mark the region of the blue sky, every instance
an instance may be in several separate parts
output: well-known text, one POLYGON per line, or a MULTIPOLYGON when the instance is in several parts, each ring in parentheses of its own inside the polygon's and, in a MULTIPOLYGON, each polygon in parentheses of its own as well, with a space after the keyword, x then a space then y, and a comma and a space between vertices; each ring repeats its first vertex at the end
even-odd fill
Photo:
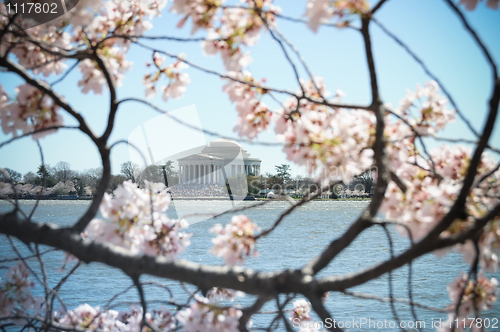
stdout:
MULTIPOLYGON (((407 43, 442 81, 454 97, 459 107, 479 132, 482 128, 488 99, 491 93, 491 76, 486 61, 455 15, 451 12, 443 0, 391 0, 375 15, 386 27, 407 43)), ((324 77, 329 90, 342 89, 347 95, 343 102, 366 104, 370 102, 369 82, 361 36, 357 31, 323 27, 315 34, 303 24, 279 20, 278 27, 299 50, 314 74, 324 77)), ((236 110, 222 90, 224 80, 189 67, 192 82, 181 99, 164 102, 159 95, 152 101, 168 111, 191 105, 196 105, 202 127, 208 130, 235 137, 233 129, 236 118, 236 110)), ((429 78, 411 58, 376 26, 371 26, 372 42, 383 101, 396 105, 405 94, 406 88, 413 89, 417 83, 423 85, 429 78)), ((85 136, 75 130, 64 130, 40 140, 44 153, 46 163, 54 165, 59 161, 68 161, 76 171, 100 166, 97 150, 85 136)), ((258 80, 264 76, 270 86, 296 91, 297 87, 291 68, 284 58, 281 50, 268 33, 263 33, 257 45, 249 49, 254 60, 248 68, 258 80)), ((106 123, 109 99, 106 95, 82 94, 76 85, 81 74, 74 70, 64 82, 56 86, 56 91, 64 96, 72 106, 80 111, 97 133, 101 133, 106 123)), ((483 1, 475 12, 466 12, 466 16, 486 44, 496 60, 500 64, 500 12, 487 9, 483 1)), ((35 170, 40 163, 38 149, 32 138, 25 138, 0 149, 0 166, 12 168, 24 173, 35 170)), ((117 93, 120 99, 132 96, 144 98, 143 76, 147 69, 144 64, 151 59, 151 52, 133 47, 126 56, 134 64, 117 93)), ((110 142, 126 139, 137 126, 159 115, 145 106, 130 103, 121 105, 117 118, 116 127, 110 142)), ((203 57, 200 43, 185 43, 162 41, 149 44, 172 53, 186 53, 189 61, 223 72, 222 61, 219 57, 203 57)), ((262 171, 272 171, 275 164, 288 163, 280 147, 243 144, 253 157, 262 158, 262 171)), ((175 27, 180 18, 165 10, 163 17, 154 19, 154 27, 147 35, 189 36, 191 28, 190 21, 182 30, 175 27)), ((282 7, 284 16, 302 17, 305 7, 305 0, 277 0, 276 4, 282 7)), ((449 126, 440 136, 472 139, 473 137, 464 124, 459 121, 449 126)), ((129 159, 127 146, 121 145, 112 150, 112 171, 119 174, 121 164, 129 159)), ((13 93, 15 86, 22 83, 14 74, 0 73, 0 80, 7 92, 13 93)), ((275 141, 273 129, 259 136, 259 141, 270 142, 275 141)), ((491 142, 492 146, 500 147, 500 131, 497 124, 491 142)), ((0 132, 0 143, 11 138, 0 132)), ((65 124, 75 124, 70 116, 65 116, 65 124)), ((52 76, 44 79, 51 82, 58 78, 52 76)), ((266 101, 274 108, 279 108, 271 100, 266 101)), ((206 135, 207 142, 217 139, 206 135)), ((201 30, 194 36, 205 36, 201 30)), ((433 147, 442 144, 429 142, 433 147)), ((301 70, 302 77, 308 76, 301 70)))

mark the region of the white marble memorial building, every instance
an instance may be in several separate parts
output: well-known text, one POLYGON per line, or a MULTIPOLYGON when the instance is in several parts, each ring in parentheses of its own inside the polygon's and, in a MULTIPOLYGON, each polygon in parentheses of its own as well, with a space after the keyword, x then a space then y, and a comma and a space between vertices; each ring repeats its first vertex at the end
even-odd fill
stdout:
POLYGON ((231 140, 220 139, 210 143, 200 153, 191 155, 177 160, 179 167, 179 184, 217 184, 222 185, 225 183, 223 171, 223 167, 227 177, 231 177, 240 174, 252 175, 259 176, 260 172, 261 159, 255 158, 251 158, 249 153, 239 144, 231 140))

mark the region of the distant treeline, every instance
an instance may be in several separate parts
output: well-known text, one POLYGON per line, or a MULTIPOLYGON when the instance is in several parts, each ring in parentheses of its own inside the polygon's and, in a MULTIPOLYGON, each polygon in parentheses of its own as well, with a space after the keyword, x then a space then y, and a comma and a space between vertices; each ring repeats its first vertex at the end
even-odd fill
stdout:
MULTIPOLYGON (((9 168, 0 168, 0 197, 10 196, 14 195, 14 189, 18 196, 38 196, 53 197, 63 195, 92 196, 95 192, 102 174, 102 168, 94 168, 81 171, 72 170, 69 162, 61 161, 54 166, 46 165, 40 165, 36 173, 28 172, 24 175, 9 168)), ((299 196, 306 194, 314 186, 319 187, 311 178, 298 176, 294 178, 291 177, 289 164, 275 165, 276 173, 257 176, 251 175, 247 176, 239 174, 233 179, 232 183, 242 182, 238 188, 227 188, 234 190, 245 186, 243 182, 246 178, 248 193, 252 195, 260 195, 264 191, 271 190, 277 194, 289 194, 299 196)), ((163 165, 153 165, 143 168, 129 161, 121 164, 120 174, 112 175, 106 192, 112 193, 123 181, 130 180, 142 187, 145 180, 152 182, 165 182, 167 178, 169 186, 179 185, 178 175, 170 161, 163 165)), ((357 190, 361 184, 362 192, 371 193, 374 182, 371 172, 367 171, 353 178, 351 183, 341 185, 346 190, 357 190)), ((332 198, 336 198, 337 194, 333 186, 326 190, 331 192, 332 198)))
MULTIPOLYGON (((40 165, 36 173, 32 172, 28 172, 24 175, 10 168, 0 168, 0 196, 13 196, 15 191, 19 197, 30 196, 53 196, 67 195, 90 196, 94 194, 102 174, 102 168, 94 168, 81 171, 72 170, 69 162, 61 161, 54 166, 46 165, 40 165)), ((145 180, 156 182, 164 182, 164 172, 162 166, 152 165, 142 169, 136 165, 130 162, 126 162, 121 165, 121 174, 111 175, 111 177, 107 192, 112 192, 123 182, 129 180, 142 185, 145 180)), ((171 162, 165 166, 165 171, 170 181, 169 185, 177 184, 178 180, 177 175, 173 170, 171 162)))

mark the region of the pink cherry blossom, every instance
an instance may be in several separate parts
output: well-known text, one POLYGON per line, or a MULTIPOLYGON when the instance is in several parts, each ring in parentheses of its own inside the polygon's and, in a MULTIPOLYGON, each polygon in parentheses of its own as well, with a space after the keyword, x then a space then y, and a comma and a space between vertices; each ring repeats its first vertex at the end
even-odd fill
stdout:
POLYGON ((225 69, 228 71, 240 71, 249 65, 252 59, 248 52, 244 53, 240 47, 231 47, 227 40, 221 37, 217 32, 211 31, 208 36, 208 40, 202 42, 203 51, 204 55, 209 55, 213 56, 220 52, 224 63, 225 69))
POLYGON ((260 229, 256 224, 251 222, 249 218, 243 215, 239 215, 232 217, 231 223, 229 223, 223 228, 221 224, 217 224, 212 227, 210 232, 218 235, 216 238, 212 239, 214 246, 211 251, 211 253, 218 257, 222 257, 227 265, 234 265, 244 263, 244 258, 253 253, 255 256, 255 243, 256 245, 255 234, 260 229))
MULTIPOLYGON (((16 137, 21 133, 24 134, 50 127, 63 126, 63 120, 58 111, 58 106, 54 104, 53 100, 36 88, 28 84, 22 84, 15 89, 16 95, 16 100, 8 104, 6 96, 2 89, 0 93, 1 102, 0 103, 0 122, 3 132, 7 135, 11 133, 16 137)), ((57 129, 40 132, 32 135, 32 139, 36 140, 57 131, 57 129)))
POLYGON ((306 13, 304 14, 308 19, 307 25, 312 31, 316 32, 321 24, 329 21, 333 16, 334 12, 333 7, 330 6, 332 0, 308 0, 306 8, 306 13))
POLYGON ((480 0, 461 0, 460 3, 460 4, 464 4, 467 10, 471 11, 475 9, 480 0))
POLYGON ((243 8, 224 8, 221 13, 220 22, 220 26, 214 27, 215 21, 213 15, 211 18, 211 23, 202 27, 208 30, 208 38, 202 44, 204 54, 209 55, 221 54, 226 70, 231 71, 240 71, 247 66, 252 60, 248 52, 243 51, 243 46, 251 46, 256 44, 260 36, 260 32, 265 25, 263 19, 271 29, 276 26, 276 14, 280 13, 281 9, 268 0, 262 1, 242 1, 247 4, 249 8, 255 8, 258 10, 251 10, 243 8))
MULTIPOLYGON (((78 67, 82 74, 82 78, 78 81, 78 86, 82 87, 82 92, 85 93, 92 91, 96 94, 102 94, 102 86, 107 83, 104 74, 96 62, 89 59, 85 59, 80 63, 78 67)), ((130 70, 131 62, 127 61, 123 52, 118 47, 106 48, 106 56, 102 57, 103 62, 105 63, 106 69, 110 72, 111 78, 116 86, 121 86, 126 71, 130 70)))
POLYGON ((349 25, 348 21, 342 22, 341 19, 345 16, 351 14, 361 14, 367 12, 369 6, 367 0, 308 0, 306 7, 306 11, 304 15, 308 20, 307 25, 312 31, 316 32, 321 24, 328 23, 333 17, 337 17, 339 19, 338 26, 349 25))
MULTIPOLYGON (((35 285, 29 279, 30 274, 24 263, 19 259, 15 265, 10 267, 5 275, 3 282, 0 278, 0 315, 6 317, 18 314, 27 314, 31 312, 38 314, 44 309, 43 305, 44 299, 40 297, 34 297, 31 292, 31 290, 35 285)), ((23 325, 27 322, 23 319, 17 319, 12 321, 17 325, 23 325)))
MULTIPOLYGON (((87 304, 83 304, 73 310, 57 312, 55 314, 56 320, 60 325, 67 326, 73 326, 82 328, 86 330, 116 331, 119 332, 146 332, 151 330, 146 326, 141 329, 143 316, 143 307, 133 306, 126 310, 122 311, 108 310, 104 311, 97 307, 93 307, 87 304)), ((163 331, 170 331, 176 328, 176 321, 174 315, 167 309, 162 307, 146 313, 146 321, 151 325, 163 331)))
POLYGON ((178 312, 176 316, 177 320, 182 324, 182 332, 197 332, 201 331, 208 332, 238 332, 239 319, 242 315, 242 311, 231 307, 219 307, 210 303, 208 299, 195 295, 195 302, 190 307, 178 312))
POLYGON ((434 135, 448 124, 455 121, 455 111, 447 109, 448 100, 439 94, 439 85, 434 81, 428 81, 423 88, 417 84, 415 91, 407 90, 406 97, 401 100, 399 106, 393 111, 405 120, 418 134, 423 136, 428 135, 434 135))
POLYGON ((488 0, 487 3, 487 7, 488 7, 492 9, 497 10, 499 8, 500 0, 488 0))
POLYGON ((133 253, 164 256, 170 259, 175 259, 177 255, 183 252, 190 243, 189 239, 191 235, 181 231, 189 226, 184 219, 178 220, 171 220, 165 213, 170 202, 170 196, 162 184, 151 185, 147 183, 147 189, 140 189, 130 181, 126 181, 115 190, 114 197, 105 193, 101 206, 101 214, 107 220, 95 219, 90 222, 86 229, 85 235, 90 239, 104 244, 118 246, 129 250, 133 253))
MULTIPOLYGON (((319 180, 327 181, 334 179, 342 178, 345 182, 349 182, 353 177, 371 166, 373 162, 371 146, 373 142, 373 136, 375 125, 375 119, 372 113, 361 110, 331 109, 326 106, 303 99, 297 104, 297 98, 290 98, 284 102, 284 108, 276 113, 275 118, 277 139, 285 144, 283 150, 287 155, 287 159, 301 165, 306 166, 310 174, 315 174, 319 180)), ((329 93, 322 78, 316 77, 314 81, 300 81, 307 97, 314 98, 327 97, 329 93)))
POLYGON ((243 292, 230 289, 221 288, 217 287, 213 287, 213 288, 209 290, 207 294, 207 298, 210 302, 214 303, 215 302, 227 300, 233 301, 237 297, 244 297, 245 295, 243 292))
POLYGON ((292 323, 298 323, 306 321, 311 321, 310 310, 311 312, 311 304, 307 301, 304 299, 299 299, 294 302, 292 311, 290 312, 290 316, 289 318, 292 323))
POLYGON ((181 72, 181 70, 190 67, 181 60, 185 58, 185 54, 180 54, 178 61, 163 68, 161 67, 165 59, 155 52, 153 56, 153 61, 157 70, 154 73, 145 75, 143 82, 146 87, 145 93, 147 98, 153 98, 156 94, 157 90, 155 86, 162 76, 164 74, 169 81, 168 86, 161 86, 162 96, 163 100, 166 101, 170 98, 177 99, 181 97, 186 90, 186 86, 191 82, 189 75, 186 73, 181 72))
POLYGON ((254 87, 249 85, 231 80, 222 88, 228 94, 231 101, 236 103, 236 109, 238 112, 238 119, 234 131, 238 132, 239 136, 251 139, 255 138, 259 133, 267 128, 271 122, 272 114, 267 105, 259 100, 266 92, 265 88, 260 88, 261 84, 254 80, 250 72, 246 71, 242 73, 229 72, 228 75, 236 79, 258 86, 254 87))
MULTIPOLYGON (((146 31, 152 28, 151 19, 155 16, 161 16, 161 10, 166 4, 166 0, 147 1, 149 0, 127 1, 112 0, 106 2, 102 12, 94 17, 88 16, 84 10, 82 14, 85 19, 73 21, 73 31, 72 42, 78 44, 91 44, 97 48, 96 52, 105 64, 116 86, 121 86, 124 75, 131 67, 132 63, 126 60, 126 53, 131 43, 127 38, 108 38, 103 41, 102 37, 111 34, 127 36, 141 36, 146 31), (82 22, 91 18, 91 22, 82 22)), ((85 59, 79 63, 79 70, 83 73, 82 78, 78 83, 84 93, 91 91, 97 94, 102 94, 102 86, 107 83, 104 76, 96 61, 89 59, 85 59)))
POLYGON ((220 9, 219 8, 225 1, 218 2, 210 0, 174 0, 172 5, 170 11, 177 14, 183 15, 185 17, 176 25, 180 28, 184 25, 188 18, 191 18, 193 25, 191 33, 194 34, 199 28, 208 29, 213 26, 216 15, 220 9))
POLYGON ((452 328, 456 322, 454 320, 456 317, 461 325, 458 326, 465 331, 465 327, 470 325, 469 318, 474 316, 475 309, 479 315, 483 310, 487 310, 491 308, 493 304, 497 299, 497 293, 498 281, 494 278, 488 279, 482 272, 478 272, 477 281, 473 280, 467 281, 468 275, 462 272, 460 276, 456 278, 449 284, 447 288, 452 304, 449 309, 453 308, 452 312, 448 315, 448 320, 442 324, 438 331, 443 332, 450 332, 455 329, 450 329, 450 323, 452 328), (454 306, 460 302, 458 317, 455 316, 454 306), (465 325, 461 322, 465 318, 465 325), (463 291, 463 298, 461 296, 463 291))
MULTIPOLYGON (((479 252, 479 263, 481 268, 488 272, 496 273, 500 264, 499 260, 500 252, 500 218, 496 218, 483 229, 483 233, 479 238, 478 242, 479 252)), ((464 244, 458 244, 456 247, 457 251, 463 254, 463 261, 470 265, 473 265, 477 254, 475 246, 471 240, 467 240, 464 244)))
POLYGON ((450 306, 450 312, 446 321, 441 324, 442 325, 436 329, 440 332, 465 331, 467 327, 473 326, 472 331, 477 332, 482 331, 482 328, 474 325, 470 318, 474 316, 476 310, 479 315, 484 310, 490 309, 497 298, 498 281, 494 278, 489 279, 485 277, 483 273, 479 272, 477 277, 477 281, 473 280, 467 281, 468 275, 462 272, 460 276, 456 278, 448 285, 447 289, 452 303, 450 306), (459 301, 460 305, 458 316, 455 316, 455 307, 459 301), (458 326, 458 330, 453 328, 458 326), (463 298, 461 296, 463 291, 463 298))
MULTIPOLYGON (((466 8, 467 10, 471 11, 475 10, 479 2, 483 1, 481 0, 461 0, 459 4, 463 4, 466 8)), ((487 0, 486 6, 494 10, 496 10, 499 8, 500 0, 487 0)))
MULTIPOLYGON (((411 230, 414 239, 418 240, 427 234, 444 216, 452 206, 460 190, 471 159, 472 149, 458 145, 452 146, 444 145, 439 148, 434 148, 429 151, 430 158, 426 158, 420 155, 413 143, 413 138, 404 138, 388 146, 391 168, 397 176, 406 187, 406 193, 393 182, 389 183, 380 211, 389 219, 403 223, 411 230)), ((448 236, 461 232, 474 223, 474 218, 479 218, 485 215, 487 211, 499 202, 495 195, 500 185, 498 171, 469 192, 465 207, 469 217, 464 220, 456 220, 441 236, 448 236)), ((491 250, 497 247, 496 226, 489 228, 490 236, 481 238, 480 246, 482 250, 481 263, 484 268, 494 271, 497 265, 497 249, 491 250)), ((496 162, 485 154, 481 161, 476 178, 476 182, 495 168, 496 162)), ((471 256, 476 254, 471 245, 467 244, 465 246, 459 245, 458 249, 463 253, 465 261, 471 262, 471 256)), ((406 234, 406 230, 401 229, 402 233, 406 234)), ((389 132, 393 130, 389 124, 389 132)), ((405 125, 397 124, 398 128, 405 125)))
POLYGON ((10 41, 15 41, 19 43, 10 51, 15 55, 18 60, 19 64, 26 68, 33 68, 33 72, 37 75, 41 73, 45 76, 52 74, 60 75, 67 66, 59 56, 50 53, 47 51, 59 52, 59 51, 71 48, 71 41, 70 34, 59 29, 53 25, 41 25, 25 31, 31 39, 36 40, 44 45, 44 49, 31 42, 23 42, 23 39, 19 37, 14 38, 10 41))

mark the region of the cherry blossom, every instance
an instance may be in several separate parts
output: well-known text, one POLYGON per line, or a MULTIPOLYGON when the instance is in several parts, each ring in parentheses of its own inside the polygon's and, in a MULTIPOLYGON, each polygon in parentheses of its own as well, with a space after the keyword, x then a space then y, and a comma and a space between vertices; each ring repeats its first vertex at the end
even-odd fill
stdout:
POLYGON ((176 316, 177 320, 183 325, 182 330, 184 332, 197 332, 201 331, 208 332, 238 332, 239 319, 242 315, 242 311, 231 307, 219 307, 209 302, 209 300, 198 295, 194 295, 195 302, 190 307, 178 312, 176 316))
MULTIPOLYGON (((0 92, 1 103, 0 104, 0 122, 3 132, 7 135, 11 133, 16 137, 19 136, 19 133, 25 134, 45 128, 63 126, 63 120, 58 111, 58 107, 51 98, 45 95, 38 89, 28 84, 22 84, 15 89, 16 95, 16 100, 8 104, 3 88, 0 92)), ((32 135, 32 139, 36 140, 58 130, 54 129, 40 132, 32 135)))
MULTIPOLYGON (((0 316, 6 317, 18 314, 26 314, 33 310, 35 314, 39 314, 42 309, 43 298, 33 296, 31 290, 34 286, 29 277, 30 274, 24 263, 19 259, 15 265, 10 267, 5 275, 5 279, 3 282, 0 278, 0 316)), ((25 320, 15 319, 17 320, 13 320, 16 325, 21 325, 25 324, 25 320)))
POLYGON ((468 275, 462 272, 460 276, 456 277, 447 287, 448 293, 452 302, 451 309, 459 303, 460 305, 457 317, 455 315, 455 309, 448 315, 448 320, 442 324, 438 331, 443 332, 454 331, 449 327, 456 325, 455 317, 459 322, 459 328, 464 329, 470 325, 469 318, 474 316, 476 309, 478 314, 485 310, 491 309, 493 304, 497 299, 498 280, 494 278, 489 279, 481 272, 478 273, 477 280, 468 280, 468 275), (465 317, 465 324, 461 322, 465 317))
MULTIPOLYGON (((375 119, 373 114, 362 110, 330 109, 323 105, 301 98, 298 104, 296 98, 289 98, 284 103, 284 108, 276 113, 275 119, 276 123, 275 130, 278 140, 285 143, 283 150, 287 155, 287 159, 299 165, 305 165, 312 175, 315 171, 317 178, 326 181, 341 177, 344 182, 349 182, 353 177, 371 166, 373 162, 371 146, 374 140, 375 119)), ((305 91, 307 97, 314 98, 325 97, 329 95, 322 78, 316 77, 314 82, 301 80, 301 84, 305 91)))
POLYGON ((247 8, 234 7, 232 8, 224 8, 221 13, 220 22, 220 26, 216 27, 214 25, 215 20, 213 15, 206 15, 206 18, 211 20, 209 24, 196 25, 208 29, 208 38, 202 44, 204 54, 209 55, 214 55, 220 52, 227 71, 240 71, 247 66, 252 60, 248 52, 244 52, 242 47, 255 45, 259 38, 261 29, 266 25, 270 28, 276 27, 276 14, 280 13, 281 9, 268 0, 262 1, 253 1, 243 0, 242 2, 248 4, 247 8))
POLYGON ((223 228, 221 224, 217 224, 212 227, 210 232, 218 235, 216 238, 212 239, 214 246, 211 251, 211 253, 218 257, 222 257, 227 265, 234 265, 244 263, 244 258, 253 253, 255 256, 255 243, 256 245, 255 234, 260 229, 256 224, 251 222, 249 218, 243 215, 238 215, 233 217, 230 223, 223 228))
POLYGON ((272 116, 271 112, 266 104, 260 101, 263 95, 267 93, 260 83, 254 80, 250 72, 246 71, 241 73, 229 72, 229 76, 241 81, 256 85, 257 87, 231 80, 223 87, 224 92, 228 94, 231 101, 236 103, 236 109, 238 112, 238 117, 237 124, 234 129, 241 137, 247 137, 251 139, 255 138, 258 134, 269 126, 272 116))
POLYGON ((73 326, 83 328, 87 328, 92 330, 97 329, 103 329, 117 331, 125 331, 126 325, 118 320, 117 319, 119 313, 117 311, 111 310, 104 312, 100 312, 98 307, 94 308, 87 304, 83 304, 72 310, 65 312, 65 314, 60 314, 56 311, 57 322, 64 326, 73 326))
POLYGON ((348 25, 349 21, 339 21, 345 16, 351 14, 362 14, 368 11, 369 5, 366 0, 308 0, 306 7, 306 11, 304 15, 308 20, 307 25, 312 31, 316 32, 321 24, 328 23, 328 21, 334 17, 339 19, 338 26, 348 25))
MULTIPOLYGON (((102 94, 102 86, 107 83, 103 72, 99 67, 96 61, 86 59, 79 63, 78 67, 82 74, 82 78, 78 82, 78 86, 82 87, 82 92, 85 93, 92 91, 97 94, 102 94)), ((116 86, 121 86, 124 77, 124 73, 131 69, 131 62, 125 60, 123 52, 117 47, 110 48, 107 48, 98 53, 104 52, 107 54, 102 59, 108 71, 110 72, 111 78, 116 86)))
POLYGON ((55 186, 51 188, 51 192, 56 194, 59 195, 67 195, 71 193, 76 193, 76 190, 73 182, 68 180, 69 181, 64 182, 60 181, 55 186))
MULTIPOLYGON (((132 63, 125 58, 131 42, 126 38, 109 37, 103 41, 103 38, 111 34, 122 36, 141 36, 146 31, 152 28, 151 19, 155 16, 161 16, 161 9, 166 6, 166 0, 149 1, 145 0, 133 1, 110 0, 105 2, 105 7, 100 14, 92 18, 92 22, 73 22, 73 33, 72 42, 79 44, 91 44, 96 48, 96 52, 104 63, 115 85, 121 86, 124 75, 131 67, 132 63)), ((84 93, 91 91, 97 94, 102 94, 102 87, 106 82, 104 75, 94 59, 85 59, 79 63, 79 70, 83 73, 82 78, 78 83, 84 93)), ((83 15, 87 17, 84 10, 83 15)))
MULTIPOLYGON (((488 272, 496 273, 500 264, 499 260, 500 252, 500 218, 496 218, 484 228, 483 232, 478 241, 479 255, 479 263, 481 268, 488 272)), ((471 240, 467 240, 464 244, 458 244, 456 247, 457 251, 463 254, 463 258, 466 263, 473 266, 477 254, 475 245, 471 240)))
MULTIPOLYGON (((391 105, 385 105, 397 115, 396 120, 388 116, 386 122, 385 136, 390 143, 387 147, 390 163, 390 168, 406 187, 406 192, 402 191, 396 183, 390 182, 386 192, 384 201, 380 210, 389 220, 396 220, 408 226, 414 239, 419 239, 427 234, 442 218, 449 210, 455 199, 460 189, 462 179, 467 169, 470 158, 471 149, 461 146, 449 146, 445 145, 431 150, 428 157, 421 155, 415 144, 416 137, 434 135, 445 128, 447 124, 453 121, 455 112, 447 108, 448 100, 439 95, 439 87, 435 81, 429 81, 422 87, 417 85, 415 92, 408 90, 405 97, 400 102, 398 107, 393 109, 391 105)), ((401 229, 402 233, 406 234, 406 230, 401 229)))
MULTIPOLYGON (((461 182, 467 170, 471 156, 471 149, 461 146, 449 146, 445 145, 439 148, 435 148, 430 151, 430 161, 418 155, 407 157, 408 163, 400 163, 399 168, 394 169, 396 174, 408 189, 403 193, 395 183, 391 182, 386 193, 385 198, 380 211, 385 214, 387 218, 404 223, 409 227, 415 239, 419 239, 428 233, 442 218, 449 211, 461 188, 461 182)), ((471 215, 480 216, 485 210, 475 197, 478 192, 471 192, 466 205, 467 210, 471 215)), ((466 228, 468 220, 452 225, 445 235, 453 234, 466 228)), ((489 168, 485 168, 478 174, 478 178, 485 174, 489 168)))
POLYGON ((176 258, 178 254, 182 253, 190 243, 189 239, 191 235, 181 231, 189 226, 184 219, 178 220, 169 219, 165 213, 170 202, 170 197, 163 184, 153 184, 147 183, 146 189, 140 189, 130 181, 126 181, 115 190, 113 196, 105 194, 100 209, 102 216, 107 219, 93 219, 86 228, 85 236, 103 244, 118 246, 129 250, 133 253, 164 256, 170 259, 176 258))
POLYGON ((212 289, 208 291, 207 295, 207 299, 211 302, 215 302, 227 300, 233 301, 237 297, 244 297, 245 295, 243 292, 230 289, 221 288, 217 287, 213 287, 212 289))
MULTIPOLYGON (((97 307, 93 307, 87 304, 83 304, 72 310, 61 312, 55 312, 56 320, 60 325, 67 326, 73 326, 82 328, 86 330, 96 330, 126 332, 143 332, 150 331, 148 327, 141 328, 143 315, 142 307, 133 306, 126 310, 122 311, 108 310, 104 311, 97 307)), ((162 308, 152 310, 152 313, 146 312, 146 321, 158 329, 165 331, 175 330, 176 322, 174 315, 168 309, 162 308)))
POLYGON ((329 21, 333 17, 334 13, 333 7, 330 6, 332 0, 309 0, 307 3, 305 16, 308 18, 307 26, 313 31, 316 32, 321 24, 329 21))
MULTIPOLYGON (((477 6, 480 1, 483 1, 481 0, 461 0, 460 3, 461 4, 465 5, 466 9, 470 11, 473 11, 477 6)), ((487 0, 487 4, 486 2, 487 7, 492 8, 490 9, 496 10, 499 8, 500 0, 487 0)))
POLYGON ((147 98, 153 98, 156 94, 157 90, 155 86, 162 76, 164 74, 169 80, 168 86, 161 86, 162 96, 163 100, 166 101, 170 98, 177 99, 181 97, 186 90, 186 86, 191 82, 189 75, 180 71, 190 67, 181 60, 185 58, 185 54, 181 54, 177 57, 180 58, 174 63, 162 68, 162 65, 165 60, 165 57, 161 57, 156 51, 153 56, 153 63, 157 70, 154 73, 145 75, 143 82, 146 87, 145 93, 147 98))
MULTIPOLYGON (((450 209, 457 197, 470 162, 472 152, 470 148, 458 145, 454 146, 443 145, 442 147, 431 149, 429 160, 418 154, 411 156, 412 149, 408 149, 409 157, 402 150, 396 155, 390 156, 402 158, 402 161, 394 162, 392 168, 398 177, 406 187, 405 193, 394 182, 390 182, 386 192, 384 201, 380 210, 389 219, 404 223, 411 231, 414 238, 418 240, 427 234, 444 216, 450 209)), ((473 224, 475 219, 483 216, 497 203, 499 199, 487 197, 486 192, 490 189, 480 187, 470 191, 465 208, 469 217, 464 220, 456 220, 442 236, 447 236, 461 232, 473 224)), ((490 258, 483 257, 482 263, 485 267, 497 259, 489 248, 497 245, 498 241, 495 235, 497 230, 493 229, 491 236, 485 237, 480 246, 484 248, 483 252, 490 258), (487 245, 488 241, 492 246, 487 245)), ((480 164, 476 178, 478 180, 493 170, 495 162, 485 155, 480 164)), ((473 247, 469 245, 461 248, 469 251, 468 255, 474 255, 473 247)), ((490 176, 499 186, 498 175, 490 176)), ((401 230, 405 235, 407 230, 401 230)), ((465 260, 471 262, 470 257, 465 260)), ((490 269, 496 269, 492 265, 490 269)))
POLYGON ((294 301, 292 311, 290 312, 290 316, 289 318, 292 323, 299 323, 305 321, 311 321, 310 310, 311 312, 311 306, 309 302, 303 299, 299 299, 299 300, 294 301))
POLYGON ((12 53, 17 57, 19 64, 27 68, 34 68, 33 72, 37 74, 41 73, 45 76, 52 74, 60 75, 67 67, 58 56, 50 53, 48 51, 56 52, 71 48, 71 38, 69 33, 63 31, 52 25, 42 25, 26 30, 30 38, 38 41, 44 45, 44 49, 31 42, 23 42, 17 45, 12 49, 12 53))
MULTIPOLYGON (((176 321, 175 317, 172 312, 162 306, 158 309, 153 309, 150 314, 148 311, 146 314, 146 322, 149 324, 162 331, 170 331, 175 330, 176 326, 176 321)), ((117 319, 121 322, 125 323, 127 332, 132 332, 136 331, 147 332, 152 330, 146 326, 141 330, 142 321, 143 315, 143 311, 142 307, 136 306, 132 306, 128 310, 120 312, 117 319)))
POLYGON ((240 71, 249 65, 252 59, 248 52, 244 53, 240 47, 233 47, 216 32, 211 30, 208 35, 208 40, 202 42, 203 51, 204 55, 213 56, 220 52, 224 63, 225 69, 229 71, 240 71))
POLYGON ((184 15, 184 17, 177 25, 180 29, 184 25, 189 18, 192 18, 193 26, 191 33, 194 34, 199 28, 207 29, 212 28, 215 18, 220 6, 226 1, 202 0, 174 0, 172 5, 170 11, 177 14, 184 15))
POLYGON ((448 100, 439 94, 439 85, 434 81, 428 81, 423 88, 419 85, 416 86, 415 91, 407 90, 406 97, 401 100, 399 106, 393 111, 402 118, 420 135, 434 135, 439 131, 443 129, 446 125, 455 120, 455 111, 447 109, 448 100))

